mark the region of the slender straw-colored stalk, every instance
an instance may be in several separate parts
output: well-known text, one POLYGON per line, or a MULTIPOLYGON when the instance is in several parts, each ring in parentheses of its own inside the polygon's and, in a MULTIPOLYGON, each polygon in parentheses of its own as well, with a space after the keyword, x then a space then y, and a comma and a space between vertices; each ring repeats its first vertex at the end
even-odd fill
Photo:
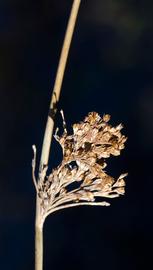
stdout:
POLYGON ((38 195, 37 194, 36 203, 36 212, 35 229, 35 270, 42 270, 43 268, 43 220, 39 219, 41 218, 40 211, 40 207, 38 195))
MULTIPOLYGON (((49 111, 47 121, 44 137, 40 162, 40 168, 39 166, 40 171, 40 173, 43 167, 48 165, 49 156, 54 125, 54 120, 57 108, 57 104, 59 100, 61 88, 63 80, 67 60, 71 42, 77 17, 79 8, 81 1, 82 0, 74 0, 66 32, 62 50, 58 67, 54 86, 50 103, 49 111)), ((35 270, 43 270, 43 225, 44 219, 43 221, 41 220, 40 205, 38 196, 37 195, 36 202, 36 210, 35 233, 35 270)))
POLYGON ((61 88, 63 80, 64 74, 65 69, 69 51, 70 46, 73 34, 77 16, 81 0, 74 0, 70 16, 64 41, 62 50, 58 67, 57 72, 56 78, 53 91, 49 109, 49 111, 46 128, 44 138, 42 150, 40 165, 40 169, 43 166, 48 164, 49 155, 54 125, 54 120, 56 112, 57 106, 57 104, 59 100, 61 88))
POLYGON ((104 202, 85 202, 73 203, 66 205, 62 205, 49 210, 46 214, 45 218, 52 213, 60 210, 73 207, 82 206, 109 206, 111 205, 107 202, 103 201, 104 202))
POLYGON ((40 270, 44 269, 43 268, 43 232, 42 230, 44 229, 36 226, 35 239, 36 243, 35 250, 35 269, 40 270))

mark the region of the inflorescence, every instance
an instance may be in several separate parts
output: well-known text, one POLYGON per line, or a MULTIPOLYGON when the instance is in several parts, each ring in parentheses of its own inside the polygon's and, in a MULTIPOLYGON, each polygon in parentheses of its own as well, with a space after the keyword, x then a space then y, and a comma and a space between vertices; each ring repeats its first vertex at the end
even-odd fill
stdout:
POLYGON ((124 179, 127 174, 121 174, 116 181, 113 177, 108 175, 104 169, 107 167, 106 160, 111 156, 118 156, 124 147, 124 144, 127 139, 124 135, 120 134, 123 127, 120 123, 117 127, 113 127, 108 123, 110 119, 110 115, 106 114, 101 118, 97 112, 90 112, 86 118, 81 122, 73 125, 73 135, 68 135, 64 118, 63 119, 63 123, 64 131, 62 136, 58 136, 57 131, 54 136, 61 146, 63 153, 63 159, 60 165, 55 169, 53 169, 51 174, 47 176, 47 166, 43 166, 40 171, 38 180, 37 182, 35 177, 36 155, 36 147, 33 145, 34 157, 32 164, 33 170, 33 178, 37 192, 38 197, 40 204, 42 217, 44 218, 51 213, 60 209, 80 205, 104 205, 106 206, 111 205, 103 199, 106 198, 114 198, 124 194, 125 190, 125 183, 124 179))

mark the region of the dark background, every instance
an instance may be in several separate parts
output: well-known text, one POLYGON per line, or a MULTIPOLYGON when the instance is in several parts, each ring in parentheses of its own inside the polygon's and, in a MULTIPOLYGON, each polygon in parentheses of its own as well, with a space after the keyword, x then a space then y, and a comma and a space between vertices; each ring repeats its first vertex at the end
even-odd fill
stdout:
MULTIPOLYGON (((148 269, 152 267, 153 243, 153 213, 152 209, 153 195, 152 169, 153 137, 153 0, 88 0, 82 2, 77 23, 67 66, 59 107, 64 110, 69 131, 72 124, 83 119, 89 111, 96 111, 101 114, 108 113, 112 115, 112 124, 124 123, 124 132, 128 137, 126 148, 120 157, 112 158, 108 163, 107 172, 116 177, 123 172, 128 172, 127 184, 125 197, 113 199, 111 207, 103 208, 82 207, 58 212, 48 218, 44 228, 44 270, 55 269, 71 269, 75 270, 88 269, 127 270, 148 269)), ((0 132, 0 166, 0 269, 27 270, 34 270, 34 228, 35 206, 35 192, 31 178, 31 164, 32 154, 31 145, 35 143, 40 157, 41 147, 48 109, 51 91, 53 87, 56 69, 72 1, 68 0, 26 0, 0 0, 0 132)), ((54 142, 50 163, 50 167, 54 167, 61 161, 61 148, 54 142)), ((61 121, 59 113, 55 124, 61 127, 61 121)))

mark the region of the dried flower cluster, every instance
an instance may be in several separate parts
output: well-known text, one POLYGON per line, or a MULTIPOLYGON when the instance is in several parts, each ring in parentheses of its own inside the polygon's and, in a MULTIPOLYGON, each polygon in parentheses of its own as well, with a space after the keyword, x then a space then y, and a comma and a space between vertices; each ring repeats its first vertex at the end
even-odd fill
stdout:
POLYGON ((125 136, 121 134, 122 125, 121 124, 115 127, 113 127, 108 123, 110 119, 110 115, 105 115, 101 118, 97 112, 91 112, 82 122, 73 125, 73 134, 68 136, 64 119, 63 120, 64 132, 62 136, 55 135, 55 137, 61 146, 63 151, 63 162, 46 177, 47 169, 45 165, 40 172, 38 181, 37 183, 34 175, 36 159, 36 149, 33 145, 34 152, 33 167, 33 177, 40 202, 42 215, 45 217, 49 214, 57 210, 68 207, 80 205, 109 205, 109 203, 104 201, 96 201, 96 197, 103 198, 113 198, 124 194, 124 189, 125 185, 124 178, 127 174, 123 174, 116 180, 107 174, 104 170, 106 166, 106 159, 111 156, 109 155, 118 156, 123 148, 126 140, 125 136))

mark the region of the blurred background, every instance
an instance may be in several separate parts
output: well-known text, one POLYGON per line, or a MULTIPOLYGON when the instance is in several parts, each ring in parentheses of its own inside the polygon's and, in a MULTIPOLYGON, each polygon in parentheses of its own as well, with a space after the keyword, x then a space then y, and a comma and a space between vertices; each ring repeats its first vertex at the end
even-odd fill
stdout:
MULTIPOLYGON (((44 270, 54 269, 73 270, 91 269, 126 270, 149 269, 152 264, 153 244, 153 213, 152 209, 153 197, 152 165, 153 159, 153 41, 153 0, 88 0, 82 1, 70 53, 64 80, 59 108, 64 110, 67 125, 70 132, 72 124, 82 120, 89 111, 96 111, 100 114, 109 113, 112 117, 111 124, 116 125, 123 122, 124 126, 123 133, 129 137, 121 156, 112 158, 108 162, 107 172, 117 178, 122 172, 128 172, 126 192, 125 196, 118 199, 112 199, 111 207, 95 208, 83 207, 58 212, 48 218, 44 228, 44 270)), ((0 186, 0 269, 27 270, 34 270, 34 229, 35 207, 35 192, 31 178, 32 143, 37 145, 39 160, 51 93, 53 86, 59 57, 70 10, 73 1, 67 0, 58 1, 54 0, 0 0, 0 135, 0 163, 1 167, 0 186)), ((54 141, 50 161, 50 169, 58 165, 62 158, 60 146, 54 141)), ((57 113, 56 125, 62 129, 61 118, 57 113)))

